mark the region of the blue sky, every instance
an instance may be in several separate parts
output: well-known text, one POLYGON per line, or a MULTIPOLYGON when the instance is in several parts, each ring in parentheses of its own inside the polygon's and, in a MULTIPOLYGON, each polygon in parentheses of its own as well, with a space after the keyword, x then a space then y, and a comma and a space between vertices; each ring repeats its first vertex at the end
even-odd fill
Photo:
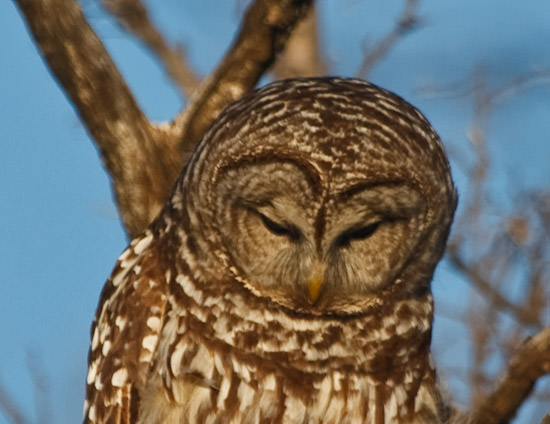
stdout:
MULTIPOLYGON (((50 422, 69 423, 80 421, 90 326, 101 288, 127 241, 113 205, 110 184, 93 145, 73 109, 43 63, 13 2, 0 2, 0 51, 3 57, 0 73, 0 214, 3 224, 0 229, 0 382, 36 423, 33 383, 28 366, 39 366, 47 376, 49 407, 50 422)), ((495 86, 535 69, 550 69, 550 4, 545 0, 522 2, 507 0, 465 0, 458 2, 428 0, 420 2, 423 27, 405 38, 373 72, 369 79, 402 95, 426 114, 448 145, 464 146, 472 114, 472 98, 433 100, 423 96, 418 88, 424 84, 465 82, 480 66, 495 86)), ((547 185, 550 180, 550 84, 527 91, 503 105, 490 123, 491 151, 499 160, 499 166, 492 171, 492 184, 505 193, 513 183, 516 187, 547 185)), ((204 75, 217 63, 237 27, 240 2, 207 0, 201 2, 157 1, 152 16, 169 38, 185 43, 193 65, 204 75)), ((321 0, 320 4, 323 45, 334 74, 350 76, 359 68, 364 40, 373 42, 391 26, 402 5, 402 1, 321 0)), ((151 56, 132 40, 127 39, 93 1, 83 1, 85 13, 106 44, 146 114, 155 121, 170 120, 185 104, 151 56)), ((465 301, 467 288, 444 262, 439 268, 434 281, 435 301, 447 305, 465 301)), ((467 339, 460 326, 444 318, 437 318, 434 346, 446 345, 450 334, 467 339)), ((467 361, 467 343, 457 343, 439 359, 458 364, 467 361)), ((538 410, 525 408, 517 422, 530 423, 538 410)), ((466 189, 460 167, 452 167, 459 190, 466 189)), ((451 392, 464 395, 460 382, 452 382, 451 392)), ((8 423, 0 413, 0 424, 8 423)))

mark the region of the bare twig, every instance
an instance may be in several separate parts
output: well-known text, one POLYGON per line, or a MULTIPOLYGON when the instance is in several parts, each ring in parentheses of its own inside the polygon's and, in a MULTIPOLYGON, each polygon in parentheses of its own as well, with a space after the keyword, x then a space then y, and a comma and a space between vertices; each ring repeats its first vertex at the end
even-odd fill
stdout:
POLYGON ((105 7, 115 16, 123 27, 136 36, 156 55, 164 66, 167 73, 176 84, 184 95, 189 96, 199 83, 199 79, 194 71, 189 64, 181 47, 169 45, 160 32, 151 21, 149 14, 144 4, 139 0, 102 0, 105 7))
MULTIPOLYGON (((518 85, 528 86, 532 76, 515 80, 495 91, 488 90, 482 72, 477 72, 472 84, 475 90, 474 122, 470 131, 470 139, 475 155, 475 162, 469 174, 469 180, 470 192, 464 212, 456 224, 463 230, 458 232, 469 235, 460 240, 456 239, 448 247, 448 256, 452 265, 466 277, 479 294, 487 299, 489 306, 511 313, 523 326, 541 326, 540 315, 540 308, 535 308, 530 304, 521 305, 508 300, 501 292, 494 281, 501 281, 505 278, 489 278, 487 272, 481 272, 479 264, 484 263, 484 269, 503 273, 512 267, 513 261, 509 258, 505 258, 505 252, 497 252, 498 245, 490 246, 485 233, 487 225, 482 223, 482 216, 486 211, 487 207, 484 203, 486 196, 485 184, 490 164, 490 158, 486 135, 486 125, 499 99, 502 99, 502 93, 508 92, 518 85), (473 255, 481 258, 474 264, 470 263, 461 253, 466 242, 470 246, 487 246, 489 252, 485 255, 473 255), (489 266, 498 257, 508 259, 499 264, 495 263, 489 266)), ((508 230, 500 231, 498 235, 504 236, 510 230, 508 225, 508 230)))
MULTIPOLYGON (((453 241, 448 247, 448 257, 451 264, 466 277, 475 292, 483 298, 487 306, 483 311, 482 320, 471 313, 468 323, 472 337, 473 362, 469 369, 469 384, 473 414, 465 421, 471 423, 505 423, 510 419, 529 394, 536 380, 543 374, 549 372, 550 330, 546 329, 534 339, 546 344, 544 370, 538 373, 529 370, 538 366, 535 359, 529 366, 530 341, 514 355, 514 347, 524 338, 526 328, 541 329, 544 325, 544 314, 548 309, 548 240, 543 215, 538 214, 537 203, 524 191, 521 195, 524 200, 518 203, 518 208, 495 222, 495 215, 490 212, 491 201, 488 195, 487 181, 492 158, 489 152, 487 133, 488 124, 497 107, 510 96, 529 87, 545 82, 548 76, 546 72, 531 73, 511 81, 495 89, 488 89, 483 73, 478 69, 467 88, 453 87, 452 95, 474 94, 474 120, 469 135, 475 161, 468 172, 469 193, 462 215, 455 225, 459 228, 453 241), (485 364, 497 355, 506 363, 506 377, 494 392, 490 392, 490 377, 485 364), (522 297, 505 295, 516 282, 519 268, 526 277, 522 283, 523 293, 522 297), (511 321, 499 316, 496 311, 506 312, 515 319, 511 321)), ((480 309, 473 306, 472 312, 480 309)))
POLYGON ((28 418, 24 414, 22 410, 11 397, 6 389, 0 383, 0 412, 3 412, 4 414, 12 424, 29 424, 30 422, 28 418))
MULTIPOLYGON (((35 396, 34 402, 36 410, 37 423, 47 424, 51 421, 49 392, 48 394, 49 387, 48 378, 39 360, 39 356, 27 351, 27 366, 32 379, 35 396)), ((31 422, 25 414, 22 409, 9 394, 0 382, 0 414, 2 411, 12 424, 26 424, 31 422)))
POLYGON ((496 424, 508 422, 514 415, 519 407, 530 393, 537 379, 543 375, 550 373, 550 327, 544 329, 532 338, 526 340, 510 361, 505 374, 495 390, 475 409, 470 418, 472 424, 496 424))
POLYGON ((35 395, 34 401, 36 410, 37 424, 47 424, 51 422, 51 410, 50 387, 48 375, 45 371, 40 359, 39 355, 31 351, 27 352, 27 366, 32 379, 35 395))
MULTIPOLYGON (((470 385, 470 405, 475 407, 484 392, 488 382, 485 371, 485 367, 490 354, 490 342, 494 329, 491 325, 492 321, 480 320, 479 306, 479 302, 471 295, 468 304, 468 312, 465 317, 470 332, 472 343, 472 361, 468 374, 470 385)), ((494 318, 496 310, 490 303, 488 311, 484 311, 484 317, 494 318)))
POLYGON ((537 313, 532 313, 531 308, 524 308, 517 305, 505 298, 499 290, 495 288, 491 282, 485 279, 474 266, 468 265, 458 252, 457 247, 453 245, 449 245, 447 252, 448 258, 451 264, 459 271, 466 276, 468 280, 472 283, 475 289, 481 293, 484 297, 498 309, 511 313, 518 321, 528 326, 532 325, 539 326, 541 324, 537 313))
POLYGON ((501 86, 487 94, 485 100, 487 108, 494 108, 506 100, 522 92, 534 87, 541 85, 546 85, 550 84, 550 70, 546 69, 542 69, 522 75, 507 82, 501 86))
MULTIPOLYGON (((546 69, 541 69, 524 74, 507 82, 501 86, 493 90, 487 97, 488 102, 493 106, 504 101, 504 100, 536 86, 550 84, 550 70, 546 69)), ((418 88, 419 94, 429 99, 446 99, 457 98, 471 95, 473 93, 478 94, 479 88, 476 84, 476 79, 469 78, 468 81, 462 81, 450 84, 444 85, 424 84, 418 88)), ((476 70, 476 73, 480 72, 476 70)))
POLYGON ((417 15, 417 11, 419 0, 406 0, 403 10, 395 26, 367 52, 367 48, 365 48, 365 52, 363 60, 356 75, 361 78, 366 79, 372 70, 375 64, 385 57, 398 41, 405 35, 418 28, 419 24, 419 19, 417 15))

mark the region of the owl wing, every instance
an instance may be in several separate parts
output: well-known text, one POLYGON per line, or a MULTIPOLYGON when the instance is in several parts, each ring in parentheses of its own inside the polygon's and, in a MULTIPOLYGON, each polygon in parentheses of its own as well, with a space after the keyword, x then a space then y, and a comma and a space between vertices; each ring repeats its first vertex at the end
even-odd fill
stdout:
POLYGON ((84 410, 84 423, 136 423, 140 402, 139 395, 150 369, 151 360, 156 349, 165 314, 167 285, 165 272, 159 262, 159 257, 152 234, 146 232, 142 237, 135 240, 119 259, 111 276, 104 287, 92 328, 92 339, 89 354, 86 399, 84 410))

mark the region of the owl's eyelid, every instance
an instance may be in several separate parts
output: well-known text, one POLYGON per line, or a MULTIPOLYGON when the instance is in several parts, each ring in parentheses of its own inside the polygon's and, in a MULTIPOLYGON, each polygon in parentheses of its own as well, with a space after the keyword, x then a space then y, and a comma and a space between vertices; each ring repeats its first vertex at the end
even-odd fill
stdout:
POLYGON ((261 219, 265 227, 275 235, 286 236, 293 240, 297 240, 301 237, 301 233, 299 229, 295 226, 286 222, 282 223, 276 221, 270 218, 261 212, 255 209, 255 211, 261 219))
POLYGON ((356 240, 363 240, 368 238, 374 234, 383 223, 388 220, 381 218, 371 221, 367 224, 356 224, 343 231, 340 235, 336 238, 334 243, 337 247, 348 246, 351 241, 356 240))
POLYGON ((419 190, 412 186, 396 180, 397 181, 391 182, 372 184, 359 184, 337 195, 344 201, 362 204, 368 212, 394 219, 405 219, 417 214, 425 207, 425 202, 419 190))
POLYGON ((367 238, 375 232, 379 227, 383 221, 380 219, 365 225, 350 228, 345 232, 349 238, 353 240, 356 239, 363 239, 367 238))

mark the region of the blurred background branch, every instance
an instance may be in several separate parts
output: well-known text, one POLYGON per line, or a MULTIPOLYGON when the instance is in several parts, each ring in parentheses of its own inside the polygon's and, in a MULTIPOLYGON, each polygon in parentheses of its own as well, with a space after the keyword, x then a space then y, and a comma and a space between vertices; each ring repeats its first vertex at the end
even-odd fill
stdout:
POLYGON ((188 62, 184 49, 181 45, 170 46, 164 37, 151 20, 146 6, 139 0, 102 0, 103 5, 107 8, 112 15, 116 17, 120 25, 145 44, 150 51, 155 55, 165 68, 166 72, 184 96, 189 97, 197 86, 199 82, 199 78, 188 62))
POLYGON ((406 0, 402 11, 394 27, 370 48, 365 40, 363 46, 364 56, 361 64, 356 74, 357 78, 368 79, 370 73, 377 63, 381 61, 394 47, 396 43, 407 35, 412 31, 416 29, 420 26, 421 22, 417 14, 417 10, 419 5, 419 0, 406 0))

